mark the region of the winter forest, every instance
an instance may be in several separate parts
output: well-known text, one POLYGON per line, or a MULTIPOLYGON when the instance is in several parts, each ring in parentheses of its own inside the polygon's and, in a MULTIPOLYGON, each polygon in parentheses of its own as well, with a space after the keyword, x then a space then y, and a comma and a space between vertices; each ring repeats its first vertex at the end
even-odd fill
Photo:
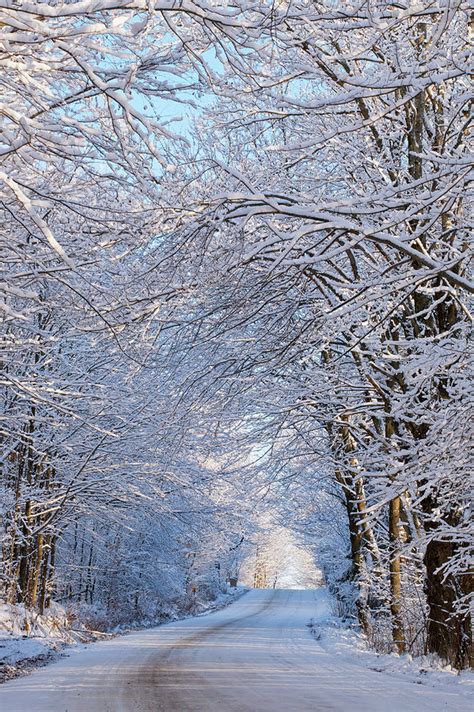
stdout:
POLYGON ((2 450, 0 598, 8 606, 42 615, 60 605, 77 624, 103 629, 205 610, 236 580, 254 588, 327 586, 339 616, 357 625, 375 652, 437 656, 458 670, 472 665, 472 457, 473 435, 472 281, 470 107, 474 12, 465 0, 230 0, 0 0, 0 190, 2 286, 2 450))

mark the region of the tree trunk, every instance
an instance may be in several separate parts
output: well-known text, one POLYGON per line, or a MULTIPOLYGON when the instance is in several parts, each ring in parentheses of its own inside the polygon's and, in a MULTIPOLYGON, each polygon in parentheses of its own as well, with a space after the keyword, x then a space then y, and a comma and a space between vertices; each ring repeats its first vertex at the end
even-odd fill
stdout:
POLYGON ((390 580, 391 600, 390 607, 392 619, 392 634, 394 643, 398 653, 401 654, 406 651, 406 644, 402 618, 402 608, 401 604, 402 596, 401 569, 400 538, 400 514, 401 508, 400 497, 396 496, 390 501, 389 510, 390 559, 390 580))
POLYGON ((46 535, 45 539, 44 550, 39 579, 38 609, 41 615, 44 613, 48 583, 48 577, 51 543, 51 537, 46 535))
POLYGON ((369 635, 372 629, 368 607, 368 594, 367 575, 363 550, 364 534, 360 518, 361 511, 365 506, 365 501, 359 501, 364 489, 359 487, 357 493, 353 483, 349 485, 348 478, 343 475, 341 471, 337 469, 336 477, 341 486, 344 495, 347 513, 352 565, 351 578, 355 583, 358 589, 358 596, 356 602, 357 615, 360 626, 365 635, 369 635))
POLYGON ((474 590, 474 576, 470 572, 461 578, 450 574, 445 574, 440 569, 454 557, 456 545, 451 542, 438 540, 434 537, 428 543, 424 558, 427 576, 426 585, 426 591, 429 614, 427 636, 427 648, 429 652, 435 653, 459 669, 470 667, 474 664, 473 654, 471 617, 467 611, 464 615, 457 611, 457 603, 462 596, 472 594, 474 590))
POLYGON ((30 560, 31 554, 29 543, 31 512, 31 501, 27 500, 23 517, 22 535, 23 539, 20 549, 20 557, 18 585, 18 602, 23 603, 27 603, 30 560))
POLYGON ((30 581, 28 600, 28 604, 32 607, 36 606, 38 595, 38 589, 43 558, 43 537, 42 533, 38 533, 36 540, 36 551, 34 564, 31 568, 30 581))
POLYGON ((49 608, 51 601, 51 597, 53 589, 55 566, 56 544, 56 536, 52 535, 51 538, 50 548, 49 563, 48 572, 46 576, 45 601, 45 608, 49 608))

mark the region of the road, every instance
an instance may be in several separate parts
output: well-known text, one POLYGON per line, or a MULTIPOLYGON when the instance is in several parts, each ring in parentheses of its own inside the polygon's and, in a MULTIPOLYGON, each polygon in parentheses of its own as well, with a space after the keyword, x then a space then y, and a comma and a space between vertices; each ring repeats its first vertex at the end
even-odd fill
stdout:
POLYGON ((38 671, 0 686, 0 711, 5 712, 125 712, 193 711, 218 712, 441 712, 468 712, 467 699, 448 687, 439 688, 415 684, 402 676, 375 672, 354 661, 350 650, 337 654, 328 650, 311 635, 307 625, 310 619, 324 619, 328 612, 328 600, 324 589, 316 591, 266 590, 251 591, 227 608, 214 613, 122 636, 81 649, 38 671))

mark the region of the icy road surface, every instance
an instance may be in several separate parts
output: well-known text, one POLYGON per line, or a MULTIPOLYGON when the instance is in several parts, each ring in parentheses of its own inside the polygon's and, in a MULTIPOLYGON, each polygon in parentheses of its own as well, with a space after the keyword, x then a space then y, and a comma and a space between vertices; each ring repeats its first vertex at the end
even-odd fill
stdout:
POLYGON ((79 650, 72 650, 71 655, 31 674, 0 686, 0 711, 5 712, 156 712, 160 710, 183 712, 188 710, 208 712, 320 712, 331 711, 344 712, 468 712, 468 701, 457 689, 435 688, 403 679, 403 675, 391 675, 370 670, 353 660, 350 653, 337 655, 315 640, 307 626, 311 618, 325 620, 329 612, 326 591, 260 590, 251 591, 226 609, 210 614, 123 636, 79 650))

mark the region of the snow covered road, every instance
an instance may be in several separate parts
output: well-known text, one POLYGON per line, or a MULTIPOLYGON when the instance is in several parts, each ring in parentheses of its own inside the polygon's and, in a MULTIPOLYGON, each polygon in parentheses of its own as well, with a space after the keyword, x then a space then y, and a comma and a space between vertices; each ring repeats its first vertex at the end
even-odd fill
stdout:
POLYGON ((324 588, 316 591, 280 590, 253 590, 226 609, 210 614, 119 637, 79 650, 72 650, 70 655, 28 676, 6 683, 0 687, 0 709, 4 712, 148 712, 169 711, 310 712, 466 712, 471 709, 465 696, 453 685, 432 687, 428 684, 417 684, 400 674, 391 675, 370 670, 349 654, 337 654, 313 638, 306 624, 312 619, 326 619, 328 615, 328 599, 324 588))

